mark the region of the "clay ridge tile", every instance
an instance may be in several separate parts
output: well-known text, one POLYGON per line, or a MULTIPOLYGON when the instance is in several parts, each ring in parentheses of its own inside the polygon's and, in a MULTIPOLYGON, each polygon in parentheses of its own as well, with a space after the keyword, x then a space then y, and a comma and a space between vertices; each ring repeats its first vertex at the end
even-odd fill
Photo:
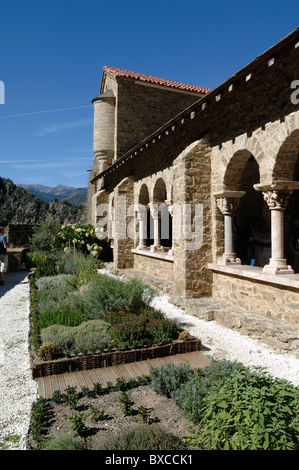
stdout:
POLYGON ((117 68, 113 67, 105 66, 103 69, 109 71, 117 76, 123 76, 128 78, 132 78, 143 81, 165 86, 182 89, 183 90, 194 91, 200 93, 206 94, 210 92, 210 89, 192 85, 184 84, 179 82, 163 79, 149 75, 138 73, 117 68))

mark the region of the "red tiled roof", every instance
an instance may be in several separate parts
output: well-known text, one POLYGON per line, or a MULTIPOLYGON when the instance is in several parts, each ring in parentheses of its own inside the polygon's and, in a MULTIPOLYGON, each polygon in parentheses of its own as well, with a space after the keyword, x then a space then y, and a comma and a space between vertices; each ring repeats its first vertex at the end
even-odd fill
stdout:
POLYGON ((163 79, 156 77, 148 75, 125 70, 107 66, 103 69, 109 71, 117 76, 122 76, 146 82, 154 83, 155 84, 179 89, 193 92, 197 92, 203 94, 208 94, 211 90, 203 87, 185 84, 179 82, 163 79))

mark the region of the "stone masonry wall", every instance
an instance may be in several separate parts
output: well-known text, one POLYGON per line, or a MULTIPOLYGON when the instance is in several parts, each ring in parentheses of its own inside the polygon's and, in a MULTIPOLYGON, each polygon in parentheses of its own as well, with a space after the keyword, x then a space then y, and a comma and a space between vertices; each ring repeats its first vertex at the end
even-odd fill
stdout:
POLYGON ((123 154, 148 136, 165 123, 177 115, 180 111, 193 103, 201 97, 198 93, 189 94, 173 89, 169 90, 162 88, 154 87, 137 83, 131 79, 122 78, 118 77, 117 114, 117 120, 116 124, 117 130, 116 138, 117 140, 115 154, 117 158, 123 154))
POLYGON ((140 254, 134 254, 134 270, 141 271, 153 276, 172 282, 173 274, 173 262, 168 260, 158 259, 153 257, 143 256, 140 254))
POLYGON ((222 301, 230 303, 234 306, 240 306, 242 309, 247 308, 275 320, 282 320, 299 325, 299 294, 298 290, 259 281, 242 278, 226 274, 218 273, 213 273, 213 296, 217 302, 222 301))

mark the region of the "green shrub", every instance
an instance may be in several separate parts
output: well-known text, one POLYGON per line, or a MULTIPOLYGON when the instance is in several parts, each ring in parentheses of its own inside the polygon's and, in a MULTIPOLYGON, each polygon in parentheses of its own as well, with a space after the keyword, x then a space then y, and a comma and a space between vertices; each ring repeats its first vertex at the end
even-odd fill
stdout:
POLYGON ((62 354, 58 345, 52 342, 47 342, 42 345, 39 349, 38 354, 41 359, 45 361, 49 361, 55 359, 56 359, 62 354))
POLYGON ((68 287, 70 287, 72 291, 73 289, 71 285, 71 281, 75 278, 71 275, 69 274, 57 274, 59 275, 43 277, 39 278, 36 282, 36 287, 39 289, 52 289, 54 290, 58 288, 64 288, 66 291, 68 287))
POLYGON ((181 330, 176 323, 168 319, 166 319, 162 313, 151 308, 145 310, 134 314, 120 311, 110 313, 105 315, 104 319, 112 325, 111 331, 111 335, 115 342, 117 342, 120 347, 141 347, 145 345, 149 346, 155 344, 163 342, 164 343, 170 342, 174 339, 178 337, 178 334, 181 330))
POLYGON ((55 239, 56 245, 70 251, 72 249, 81 251, 83 253, 91 254, 94 258, 98 258, 102 251, 101 240, 102 238, 99 230, 94 228, 93 225, 89 224, 85 225, 81 224, 70 224, 66 225, 62 225, 61 230, 57 234, 55 239))
POLYGON ((82 323, 78 326, 74 328, 74 348, 80 350, 85 350, 92 351, 93 349, 97 349, 110 343, 111 341, 110 330, 111 328, 109 324, 99 319, 91 320, 82 323))
POLYGON ((67 434, 66 435, 60 434, 56 434, 44 440, 42 448, 44 450, 65 450, 63 451, 72 450, 84 450, 85 446, 84 442, 81 438, 77 437, 67 434))
POLYGON ((34 441, 39 445, 42 443, 44 437, 46 425, 46 418, 49 408, 49 403, 44 397, 40 397, 33 403, 31 417, 30 433, 34 441))
POLYGON ((172 392, 176 391, 182 384, 188 381, 194 377, 194 373, 189 364, 182 363, 180 364, 167 363, 167 364, 160 367, 156 367, 150 366, 150 386, 157 394, 168 396, 166 397, 171 397, 172 392))
POLYGON ((97 319, 95 320, 91 320, 84 322, 77 326, 67 326, 55 324, 41 330, 41 338, 43 343, 51 341, 56 343, 59 347, 65 351, 79 350, 80 351, 90 351, 99 349, 111 342, 111 337, 109 333, 110 325, 102 320, 97 319))
POLYGON ((299 388, 292 385, 286 381, 273 378, 269 375, 258 370, 250 370, 244 367, 234 371, 220 389, 215 389, 204 398, 201 407, 202 417, 197 438, 192 442, 200 445, 202 449, 217 450, 227 449, 240 450, 298 450, 299 446, 299 388))
POLYGON ((58 262, 58 273, 69 274, 75 276, 75 283, 77 287, 86 284, 92 280, 97 273, 98 261, 92 257, 80 252, 72 252, 68 253, 63 253, 58 262))
POLYGON ((145 308, 149 305, 155 294, 154 291, 136 279, 132 279, 128 281, 124 281, 105 274, 97 274, 92 280, 89 285, 89 289, 84 293, 82 295, 84 303, 89 313, 90 317, 98 318, 110 312, 115 312, 120 311, 134 313, 138 312, 145 308))
MULTIPOLYGON (((42 289, 36 292, 36 303, 38 308, 41 312, 49 307, 54 306, 52 305, 60 304, 73 301, 75 302, 75 297, 70 295, 74 292, 74 288, 70 285, 64 285, 53 289, 42 289)), ((44 277, 40 279, 45 279, 44 277)))
POLYGON ((213 391, 218 391, 234 371, 239 369, 242 366, 235 362, 229 361, 220 361, 212 360, 211 364, 202 371, 197 371, 190 379, 185 382, 178 388, 173 390, 171 394, 171 397, 180 408, 185 416, 193 422, 198 423, 201 419, 201 409, 204 398, 213 391))
POLYGON ((32 236, 30 242, 30 251, 40 251, 49 252, 54 250, 56 237, 60 230, 60 224, 55 220, 51 218, 47 218, 46 220, 42 222, 35 228, 32 236))
POLYGON ((159 426, 154 424, 150 425, 141 424, 130 430, 120 432, 117 436, 110 439, 102 446, 101 450, 156 450, 154 451, 163 450, 183 450, 187 448, 180 439, 172 434, 165 431, 159 426))
POLYGON ((73 327, 68 327, 64 325, 59 324, 55 324, 42 329, 40 334, 42 343, 53 342, 57 344, 61 349, 65 351, 72 350, 74 347, 74 340, 73 327))
POLYGON ((52 276, 57 274, 56 265, 56 254, 52 253, 40 251, 33 251, 35 252, 30 252, 26 254, 27 259, 30 268, 35 268, 35 274, 34 272, 35 279, 39 279, 40 277, 47 276, 52 276))
POLYGON ((63 302, 59 304, 54 304, 45 309, 40 312, 39 316, 40 328, 42 329, 55 324, 63 325, 68 326, 76 326, 88 319, 87 315, 84 311, 80 309, 72 302, 63 302))

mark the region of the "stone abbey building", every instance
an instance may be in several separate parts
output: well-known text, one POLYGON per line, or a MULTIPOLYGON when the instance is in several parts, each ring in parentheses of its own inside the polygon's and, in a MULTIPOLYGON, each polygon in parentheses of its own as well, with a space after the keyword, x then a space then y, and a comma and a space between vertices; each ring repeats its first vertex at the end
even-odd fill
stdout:
POLYGON ((172 287, 171 298, 177 303, 190 299, 209 297, 235 305, 247 306, 270 317, 299 323, 299 28, 291 33, 213 90, 188 85, 111 67, 104 67, 99 95, 94 100, 94 158, 89 180, 89 221, 103 228, 105 235, 113 247, 114 268, 140 271, 168 281, 172 287))

